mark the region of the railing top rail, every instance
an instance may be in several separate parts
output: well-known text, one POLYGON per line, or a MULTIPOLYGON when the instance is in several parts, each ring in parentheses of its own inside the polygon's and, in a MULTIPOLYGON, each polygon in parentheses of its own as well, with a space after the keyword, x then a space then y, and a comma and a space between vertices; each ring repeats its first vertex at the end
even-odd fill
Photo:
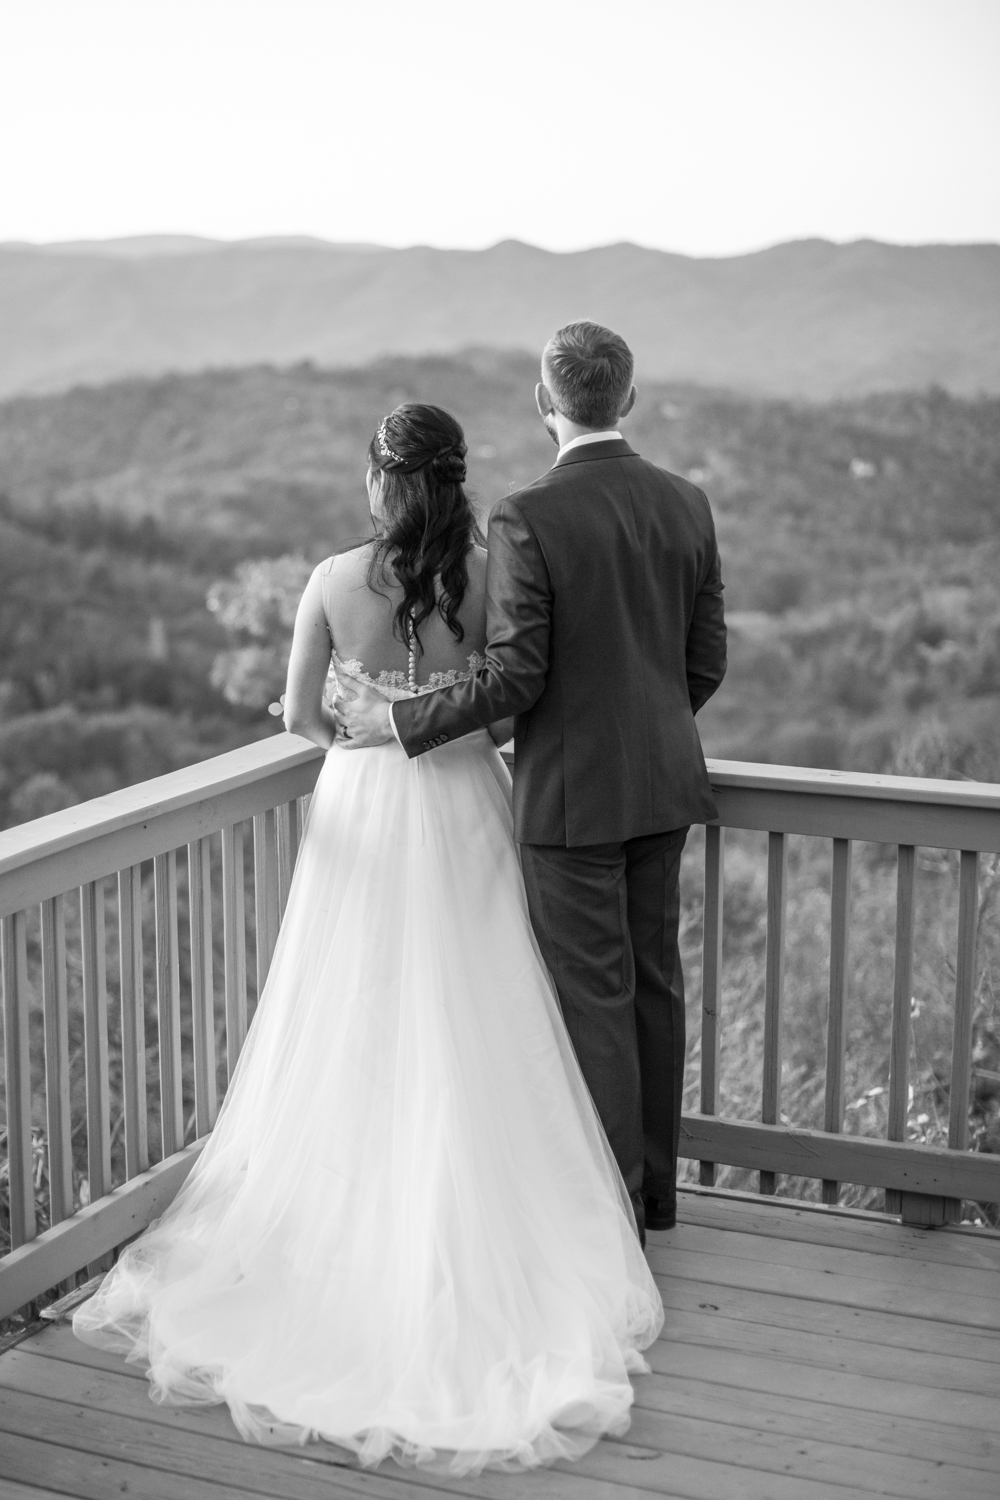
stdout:
MULTIPOLYGON (((59 863, 102 840, 116 843, 116 836, 131 831, 136 838, 146 824, 168 825, 171 816, 210 802, 235 807, 240 793, 283 773, 293 773, 323 759, 323 751, 299 737, 281 733, 196 764, 0 832, 0 888, 20 884, 19 873, 46 862, 59 863)), ((1000 814, 1000 785, 868 774, 710 759, 707 766, 712 784, 721 792, 754 792, 824 799, 849 799, 938 808, 968 814, 1000 814)), ((7 909, 10 901, 0 898, 0 905, 7 909)))
POLYGON ((168 813, 195 805, 204 800, 266 779, 276 771, 290 769, 322 758, 324 751, 300 737, 281 733, 171 773, 136 784, 0 832, 0 875, 5 875, 29 863, 168 813))
POLYGON ((940 805, 969 809, 1000 810, 1000 784, 915 777, 906 777, 723 760, 708 760, 707 765, 712 786, 757 790, 778 791, 940 805))

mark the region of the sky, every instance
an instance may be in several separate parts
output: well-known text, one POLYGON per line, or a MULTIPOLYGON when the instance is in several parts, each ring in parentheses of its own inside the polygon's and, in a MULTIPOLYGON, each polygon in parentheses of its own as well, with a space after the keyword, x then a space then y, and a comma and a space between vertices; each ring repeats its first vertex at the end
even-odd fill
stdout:
POLYGON ((559 251, 626 240, 686 254, 724 256, 807 236, 914 243, 1000 241, 1000 0, 351 0, 0 0, 0 241, 54 241, 185 232, 225 239, 304 233, 336 241, 480 248, 512 237, 559 251))

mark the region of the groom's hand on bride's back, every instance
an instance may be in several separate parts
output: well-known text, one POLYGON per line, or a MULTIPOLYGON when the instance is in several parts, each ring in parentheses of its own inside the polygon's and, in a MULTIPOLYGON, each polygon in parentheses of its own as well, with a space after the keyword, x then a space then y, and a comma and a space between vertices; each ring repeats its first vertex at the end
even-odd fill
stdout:
POLYGON ((389 717, 390 703, 376 690, 364 684, 358 684, 349 697, 340 695, 334 699, 333 708, 337 729, 335 742, 340 748, 359 749, 382 744, 394 738, 389 717))

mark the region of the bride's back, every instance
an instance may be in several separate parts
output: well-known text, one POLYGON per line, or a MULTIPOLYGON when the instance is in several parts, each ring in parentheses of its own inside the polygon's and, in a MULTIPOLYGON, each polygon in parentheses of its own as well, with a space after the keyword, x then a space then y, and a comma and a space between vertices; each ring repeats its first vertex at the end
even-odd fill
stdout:
MULTIPOLYGON (((324 604, 334 648, 342 663, 361 663, 365 672, 375 680, 385 673, 408 673, 409 648, 393 633, 394 616, 404 597, 404 589, 392 576, 391 567, 377 564, 373 587, 369 580, 376 544, 372 543, 329 559, 322 569, 324 604)), ((465 553, 468 582, 455 619, 464 633, 460 641, 436 609, 419 627, 420 647, 416 663, 416 682, 425 685, 434 674, 468 670, 470 655, 486 650, 485 600, 486 551, 475 544, 465 553)))
POLYGON ((324 609, 337 658, 356 677, 361 670, 372 679, 392 680, 393 674, 409 675, 411 638, 416 645, 413 678, 420 687, 442 674, 465 672, 485 647, 485 551, 481 546, 476 520, 464 490, 466 445, 461 427, 451 415, 437 406, 406 402, 382 421, 368 451, 368 498, 380 535, 363 547, 328 560, 321 570, 324 609))

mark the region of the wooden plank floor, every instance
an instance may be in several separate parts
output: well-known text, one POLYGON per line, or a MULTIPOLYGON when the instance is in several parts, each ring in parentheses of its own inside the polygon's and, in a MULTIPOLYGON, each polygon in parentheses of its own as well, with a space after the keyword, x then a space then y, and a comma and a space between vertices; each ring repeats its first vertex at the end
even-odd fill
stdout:
POLYGON ((949 1230, 918 1232, 881 1220, 731 1196, 684 1192, 678 1229, 651 1237, 648 1255, 667 1307, 664 1334, 649 1355, 654 1374, 637 1380, 632 1428, 624 1440, 602 1442, 580 1462, 526 1474, 487 1473, 475 1479, 447 1481, 387 1462, 375 1471, 360 1470, 349 1455, 321 1443, 286 1451, 243 1444, 224 1408, 189 1410, 152 1405, 142 1373, 75 1341, 68 1324, 51 1325, 0 1356, 0 1500, 38 1500, 47 1496, 142 1500, 301 1500, 365 1495, 385 1500, 445 1493, 494 1500, 649 1500, 653 1495, 703 1500, 845 1500, 846 1496, 930 1497, 934 1500, 997 1500, 1000 1495, 1000 1236, 949 1230))

